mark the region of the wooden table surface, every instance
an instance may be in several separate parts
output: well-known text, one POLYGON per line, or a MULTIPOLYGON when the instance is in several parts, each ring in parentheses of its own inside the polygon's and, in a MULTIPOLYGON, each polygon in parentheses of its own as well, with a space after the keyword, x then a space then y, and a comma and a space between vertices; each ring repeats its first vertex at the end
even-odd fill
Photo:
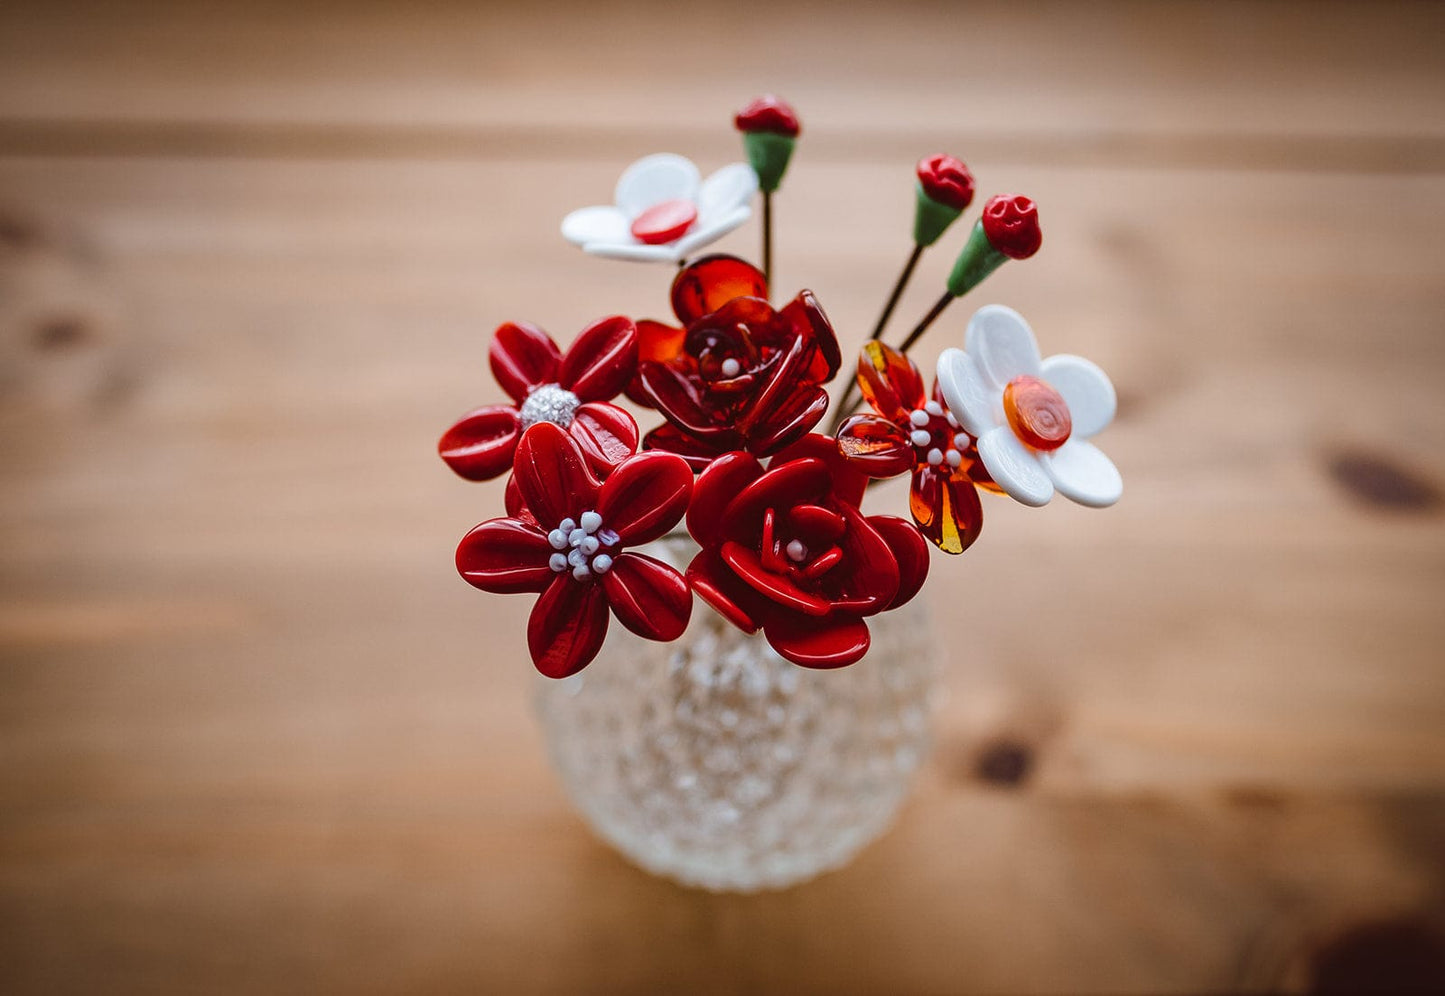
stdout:
MULTIPOLYGON (((0 986, 6 992, 1184 992, 1321 988, 1355 979, 1445 979, 1445 335, 1445 6, 1372 4, 786 5, 679 5, 3 5, 0 21, 0 986), (1007 301, 1030 317, 1048 350, 1089 355, 1114 375, 1121 411, 1103 441, 1128 483, 1110 512, 986 500, 987 531, 963 559, 936 563, 927 597, 952 623, 936 747, 896 828, 849 867, 789 892, 743 897, 691 892, 640 873, 587 833, 550 771, 531 707, 521 599, 486 598, 457 580, 450 554, 462 532, 500 507, 500 487, 460 483, 435 458, 434 439, 465 408, 501 398, 484 365, 487 333, 502 320, 530 318, 565 338, 601 314, 665 315, 667 270, 587 259, 556 234, 564 210, 607 199, 617 172, 636 155, 671 148, 712 169, 739 156, 730 112, 767 88, 798 105, 806 130, 778 206, 777 287, 815 289, 850 347, 861 341, 908 247, 911 163, 936 149, 966 157, 985 192, 1024 190, 1041 203, 1045 250, 993 277, 973 302, 1007 301)), ((949 266, 958 232, 923 262, 898 321, 923 312, 949 266)), ((959 304, 921 346, 922 363, 960 339, 968 308, 959 304)), ((749 225, 721 245, 752 255, 758 235, 749 225)))

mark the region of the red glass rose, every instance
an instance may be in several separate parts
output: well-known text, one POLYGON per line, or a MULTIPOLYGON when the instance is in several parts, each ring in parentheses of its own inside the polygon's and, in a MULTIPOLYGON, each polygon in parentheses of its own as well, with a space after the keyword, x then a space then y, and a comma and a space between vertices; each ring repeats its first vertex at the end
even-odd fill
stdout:
POLYGON ((528 323, 506 323, 496 330, 489 346, 489 360, 493 375, 515 403, 477 408, 461 418, 440 438, 439 454, 454 471, 466 479, 479 481, 497 477, 512 468, 514 454, 525 429, 547 421, 566 430, 579 446, 593 472, 605 477, 617 463, 637 451, 637 424, 625 410, 606 402, 621 392, 637 371, 638 341, 635 325, 625 317, 609 317, 594 323, 582 331, 564 354, 544 331, 528 323))
POLYGON ((927 576, 928 546, 914 526, 899 517, 862 515, 858 507, 866 479, 837 458, 836 444, 826 437, 810 434, 788 451, 775 457, 766 471, 750 453, 732 452, 715 459, 697 479, 687 527, 702 548, 687 570, 694 591, 731 622, 750 634, 761 628, 770 645, 786 659, 805 667, 832 668, 853 664, 865 655, 871 638, 864 618, 901 605, 917 594, 927 576))
POLYGON ((958 554, 972 544, 981 530, 983 510, 969 470, 978 460, 972 441, 944 406, 936 385, 932 400, 926 398, 923 379, 916 365, 905 354, 874 340, 861 350, 858 366, 858 383, 874 414, 853 415, 838 428, 837 450, 850 465, 870 477, 887 478, 911 471, 910 510, 921 533, 946 553, 958 554))
POLYGON ((1011 258, 1018 260, 1025 259, 1036 253, 1041 245, 1042 237, 1036 203, 1024 195, 999 195, 990 199, 984 207, 981 219, 985 235, 993 248, 1011 258))
POLYGON ((471 530, 457 547, 456 565, 464 580, 483 590, 496 593, 540 592, 528 621, 528 645, 536 668, 547 677, 562 678, 583 669, 602 648, 611 611, 625 627, 643 637, 663 642, 678 638, 686 629, 692 602, 686 579, 669 565, 626 548, 653 541, 668 532, 686 511, 693 488, 693 473, 682 459, 666 453, 635 454, 620 461, 602 484, 589 471, 577 440, 554 425, 541 421, 527 430, 516 448, 514 481, 527 514, 489 520, 471 530))
POLYGON ((754 100, 735 115, 735 125, 738 130, 745 132, 767 132, 795 138, 800 134, 800 125, 798 117, 792 107, 784 101, 773 95, 764 95, 754 100))
POLYGON ((920 160, 916 168, 917 177, 925 193, 933 200, 955 210, 960 211, 968 207, 974 197, 975 189, 974 178, 964 163, 955 157, 943 154, 936 154, 920 160))
POLYGON ((639 323, 641 361, 632 395, 660 411, 668 423, 647 434, 643 447, 678 453, 699 471, 720 454, 740 449, 759 456, 775 453, 809 432, 823 416, 829 399, 822 385, 835 375, 842 360, 833 328, 810 291, 803 291, 779 312, 767 303, 764 276, 744 261, 728 256, 709 256, 682 270, 673 283, 672 303, 683 330, 652 322, 639 323))

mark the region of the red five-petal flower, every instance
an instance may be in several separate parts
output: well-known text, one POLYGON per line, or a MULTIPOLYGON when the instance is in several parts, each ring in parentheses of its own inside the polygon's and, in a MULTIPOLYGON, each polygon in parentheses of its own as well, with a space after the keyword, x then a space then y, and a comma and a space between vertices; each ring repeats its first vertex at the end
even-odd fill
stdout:
POLYGON ((528 623, 528 646, 538 671, 550 677, 565 677, 588 665, 601 647, 607 630, 609 609, 625 627, 648 639, 673 641, 684 632, 692 609, 688 583, 679 572, 658 560, 627 550, 628 545, 649 542, 668 531, 686 511, 693 488, 692 472, 680 457, 663 453, 636 454, 623 460, 601 484, 593 477, 576 442, 557 426, 543 422, 528 429, 517 446, 514 467, 516 499, 509 488, 508 506, 526 514, 484 521, 465 536, 457 550, 457 567, 463 578, 480 589, 498 593, 540 592, 528 623))
POLYGON ((776 457, 766 472, 753 455, 737 451, 719 456, 699 476, 688 518, 689 530, 703 548, 687 570, 694 590, 726 618, 749 633, 761 628, 770 644, 785 658, 806 667, 827 668, 853 664, 868 651, 869 637, 865 617, 902 604, 919 591, 929 567, 925 541, 907 521, 885 516, 864 517, 858 510, 854 474, 842 461, 802 454, 837 452, 826 437, 810 437, 776 457))
POLYGON ((515 404, 488 406, 471 411, 444 433, 439 445, 440 456, 461 476, 470 480, 487 480, 508 471, 524 429, 541 422, 550 422, 570 431, 591 470, 604 477, 620 461, 637 450, 638 426, 627 411, 605 402, 617 395, 635 375, 638 355, 637 332, 632 322, 619 316, 599 320, 582 331, 564 355, 542 329, 526 323, 507 323, 496 329, 489 348, 490 370, 515 404))

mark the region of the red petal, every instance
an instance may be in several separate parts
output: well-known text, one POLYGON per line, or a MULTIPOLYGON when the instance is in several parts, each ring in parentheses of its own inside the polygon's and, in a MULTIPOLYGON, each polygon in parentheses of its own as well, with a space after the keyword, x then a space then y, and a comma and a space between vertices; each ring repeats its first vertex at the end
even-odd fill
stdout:
MULTIPOLYGON (((638 339, 638 352, 639 364, 646 362, 657 362, 667 364, 675 361, 681 354, 686 333, 684 329, 649 320, 639 320, 636 324, 638 339)), ((625 389, 626 396, 637 404, 650 408, 654 406, 644 390, 639 376, 635 374, 625 389)))
POLYGON ((761 526, 764 511, 768 508, 787 509, 800 504, 815 504, 828 495, 831 482, 827 465, 819 459, 798 459, 769 469, 736 495, 726 508, 722 517, 722 525, 727 535, 744 542, 754 541, 761 526))
POLYGON ((929 566, 929 553, 927 541, 913 524, 899 517, 884 515, 868 516, 868 521, 884 540, 897 560, 900 578, 898 591, 887 609, 897 608, 912 599, 922 587, 927 577, 929 566))
POLYGON ((770 571, 763 564, 757 552, 736 542, 726 540, 720 549, 721 556, 727 567, 757 593, 787 609, 817 617, 827 615, 831 608, 829 601, 825 598, 802 590, 785 576, 770 571))
POLYGON ((828 407, 829 401, 827 392, 821 387, 806 387, 790 397, 776 404, 770 412, 766 425, 753 428, 748 440, 748 449, 760 455, 767 455, 785 448, 808 433, 820 422, 828 407))
POLYGON ((762 466, 756 458, 748 453, 735 451, 715 457, 695 482, 692 500, 687 513, 687 528, 698 544, 705 548, 720 545, 724 538, 723 516, 728 504, 763 473, 762 466))
POLYGON ((531 525, 537 524, 535 519, 527 508, 515 475, 514 473, 508 477, 504 492, 504 506, 509 517, 515 518, 531 525))
POLYGON ((488 406, 470 412, 448 429, 439 442, 438 450, 442 458, 457 474, 469 480, 478 481, 494 478, 510 469, 521 430, 519 411, 510 406, 488 406))
POLYGON ((857 507, 861 502, 869 480, 866 475, 851 465, 843 456, 836 441, 830 437, 815 433, 807 435, 774 456, 770 467, 777 468, 782 463, 800 459, 812 458, 821 460, 827 464, 832 480, 832 497, 839 502, 857 507))
POLYGON ((852 615, 838 614, 822 619, 779 612, 770 617, 765 625, 765 635, 770 645, 784 658, 801 666, 819 669, 836 668, 854 664, 865 655, 870 646, 870 637, 866 623, 852 615))
POLYGON ((887 478, 913 470, 917 462, 917 457, 909 434, 897 424, 880 416, 869 414, 858 414, 844 421, 837 434, 838 449, 851 466, 873 478, 887 478))
POLYGON ((833 573, 841 590, 840 596, 833 601, 834 606, 859 615, 870 615, 884 610, 895 600, 900 584, 900 573, 897 560, 884 539, 861 513, 851 506, 846 506, 841 510, 847 521, 847 528, 839 542, 845 556, 844 561, 833 573))
POLYGON ((690 435, 672 424, 665 424, 650 431, 643 441, 644 450, 668 452, 681 456, 695 473, 703 471, 734 441, 723 439, 715 446, 690 435))
POLYGON ((621 392, 637 371, 638 349, 636 329, 631 320, 620 316, 612 316, 593 323, 583 330, 567 350, 558 372, 558 384, 574 393, 583 402, 609 400, 621 392))
POLYGON ((568 573, 560 573, 538 600, 531 613, 528 624, 528 646, 537 670, 547 677, 562 678, 578 672, 593 660, 604 642, 609 618, 607 596, 601 584, 578 582, 568 573))
POLYGON ((734 425, 714 423, 711 411, 705 406, 694 385, 684 374, 664 364, 648 362, 639 367, 639 377, 643 390, 653 405, 672 423, 688 433, 702 438, 735 435, 736 431, 734 425))
POLYGON ((594 402, 579 406, 567 431, 579 447, 592 472, 599 477, 606 477, 617 465, 637 451, 639 433, 635 420, 622 408, 603 402, 594 402))
POLYGON ((919 529, 927 539, 946 553, 957 554, 968 548, 978 537, 982 524, 982 510, 976 487, 961 470, 950 474, 926 465, 915 471, 910 489, 910 509, 919 529))
POLYGON ((523 435, 516 452, 515 473, 523 499, 541 526, 549 530, 556 527, 562 519, 577 516, 583 511, 595 508, 599 484, 587 470, 580 449, 567 433, 552 423, 540 422, 530 427, 523 435))
POLYGON ((736 576, 726 565, 716 551, 704 550, 695 556, 688 568, 687 577, 693 591, 733 625, 750 634, 756 632, 765 616, 768 603, 736 576))
POLYGON ((682 458, 672 454, 654 451, 636 455, 623 462, 602 485, 595 508, 602 518, 603 527, 615 531, 622 546, 632 546, 648 542, 665 534, 685 514, 693 489, 693 472, 682 458))
POLYGON ((687 627, 692 606, 691 593, 685 577, 673 568, 651 557, 634 553, 625 553, 618 556, 601 580, 613 612, 625 627, 644 638, 661 641, 670 641, 679 638, 687 627))
POLYGON ((816 505, 798 505, 789 510, 786 514, 787 521, 795 534, 809 549, 821 549, 833 545, 842 536, 846 529, 846 521, 843 515, 825 507, 816 505))
POLYGON ((904 354, 875 339, 865 344, 859 354, 857 380, 862 394, 877 413, 890 421, 901 423, 907 420, 912 411, 923 408, 925 403, 925 391, 923 379, 916 365, 904 354))
POLYGON ((489 362, 494 377, 513 400, 520 405, 533 388, 556 381, 561 358, 560 350, 546 333, 531 323, 505 323, 494 332, 489 349, 489 362))
POLYGON ((680 271, 672 284, 671 297, 674 313, 685 326, 716 311, 725 303, 739 297, 768 299, 767 283, 762 273, 750 264, 736 257, 723 254, 714 254, 701 258, 680 271))
POLYGON ((795 329, 816 347, 817 352, 810 367, 810 377, 818 384, 832 379, 841 365, 841 352, 834 329, 812 292, 804 289, 795 299, 782 309, 782 314, 789 319, 795 329))
POLYGON ((498 518, 481 523, 464 536, 456 551, 457 570, 468 583, 483 590, 496 593, 543 592, 557 575, 550 569, 549 560, 553 551, 545 534, 535 526, 510 518, 498 518))

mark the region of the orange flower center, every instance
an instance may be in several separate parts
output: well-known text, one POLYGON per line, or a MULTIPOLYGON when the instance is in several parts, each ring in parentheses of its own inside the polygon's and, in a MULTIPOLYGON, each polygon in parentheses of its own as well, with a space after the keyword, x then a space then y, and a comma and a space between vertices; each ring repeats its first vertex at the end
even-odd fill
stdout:
POLYGON ((1004 408, 1009 424, 1018 438, 1031 448, 1048 451, 1056 449, 1068 440, 1073 428, 1068 406, 1060 394, 1048 384, 1037 378, 1025 375, 1017 377, 1007 384, 1003 396, 1004 408))

